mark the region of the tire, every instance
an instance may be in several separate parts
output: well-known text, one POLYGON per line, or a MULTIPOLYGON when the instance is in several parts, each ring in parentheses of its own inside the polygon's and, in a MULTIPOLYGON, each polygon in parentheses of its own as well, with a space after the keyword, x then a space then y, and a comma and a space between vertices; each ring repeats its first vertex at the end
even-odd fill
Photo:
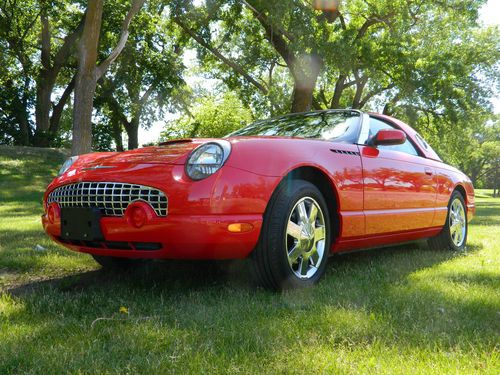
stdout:
POLYGON ((463 196, 460 192, 454 191, 451 196, 448 206, 448 210, 445 224, 442 231, 436 236, 428 239, 428 245, 431 250, 446 250, 461 251, 465 249, 468 231, 467 212, 463 196))
POLYGON ((142 259, 135 259, 107 256, 91 255, 94 259, 101 267, 105 269, 120 270, 125 270, 142 263, 142 259))
POLYGON ((324 198, 316 186, 304 180, 292 180, 278 189, 270 201, 265 215, 258 245, 252 254, 252 264, 257 282, 262 286, 269 289, 278 290, 308 287, 317 283, 325 273, 331 241, 331 229, 328 208, 324 198))

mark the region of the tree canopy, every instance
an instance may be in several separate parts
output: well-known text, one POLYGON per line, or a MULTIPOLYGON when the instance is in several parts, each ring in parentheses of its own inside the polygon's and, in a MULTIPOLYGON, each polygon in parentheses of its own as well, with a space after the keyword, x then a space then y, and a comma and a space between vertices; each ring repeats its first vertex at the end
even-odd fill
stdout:
POLYGON ((204 0, 74 0, 1 0, 0 8, 0 143, 42 146, 73 145, 73 153, 88 152, 90 147, 120 150, 139 147, 138 132, 158 121, 166 121, 164 136, 219 136, 253 119, 306 110, 349 107, 391 114, 409 123, 426 137, 446 160, 483 179, 496 166, 489 161, 498 159, 498 119, 494 116, 490 98, 498 95, 500 87, 500 32, 498 27, 480 24, 478 13, 486 0, 351 0, 204 0), (463 162, 463 150, 468 150, 470 164, 463 162), (192 86, 193 76, 203 83, 197 88, 192 86), (193 50, 197 52, 194 61, 186 63, 193 50), (463 139, 473 140, 465 145, 463 139))

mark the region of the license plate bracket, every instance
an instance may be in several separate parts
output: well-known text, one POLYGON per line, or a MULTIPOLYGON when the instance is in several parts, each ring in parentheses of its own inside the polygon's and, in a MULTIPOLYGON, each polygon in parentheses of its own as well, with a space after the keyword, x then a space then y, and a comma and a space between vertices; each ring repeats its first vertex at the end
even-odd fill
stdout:
POLYGON ((100 225, 101 213, 98 207, 63 207, 61 210, 61 238, 67 240, 92 241, 103 241, 104 239, 100 225))

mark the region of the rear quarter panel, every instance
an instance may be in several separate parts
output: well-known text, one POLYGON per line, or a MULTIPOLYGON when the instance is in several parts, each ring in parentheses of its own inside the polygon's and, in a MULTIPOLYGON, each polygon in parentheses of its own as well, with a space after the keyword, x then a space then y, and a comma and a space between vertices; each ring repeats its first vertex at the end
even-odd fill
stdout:
POLYGON ((446 220, 448 204, 454 190, 458 190, 464 195, 464 199, 467 209, 467 218, 469 222, 472 219, 475 213, 475 199, 473 186, 469 178, 464 173, 453 167, 442 162, 429 160, 429 164, 433 165, 436 172, 437 180, 437 191, 436 208, 433 225, 436 226, 443 226, 446 220))

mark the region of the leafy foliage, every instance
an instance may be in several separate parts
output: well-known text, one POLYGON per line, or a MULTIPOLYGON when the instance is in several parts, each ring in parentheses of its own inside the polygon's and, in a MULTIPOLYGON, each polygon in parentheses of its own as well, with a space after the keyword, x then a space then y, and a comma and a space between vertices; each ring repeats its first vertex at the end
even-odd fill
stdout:
POLYGON ((213 96, 207 96, 199 99, 192 112, 178 119, 169 121, 166 126, 165 130, 161 135, 163 139, 197 137, 221 137, 230 133, 240 128, 252 120, 252 112, 246 107, 245 107, 234 93, 228 92, 219 97, 213 96))
MULTIPOLYGON (((160 1, 149 1, 132 26, 128 42, 120 57, 103 79, 97 93, 96 104, 100 114, 109 125, 109 133, 113 134, 117 145, 121 142, 122 128, 127 132, 129 149, 138 148, 138 130, 141 126, 146 129, 163 114, 165 107, 175 108, 175 97, 174 93, 184 85, 182 74, 184 68, 181 58, 183 51, 182 41, 171 27, 169 20, 165 15, 166 11, 165 5, 160 1)), ((114 21, 113 9, 108 9, 111 14, 108 18, 114 21)), ((106 36, 110 38, 116 37, 112 32, 106 36)))
MULTIPOLYGON (((428 0, 333 1, 289 0, 275 1, 253 0, 148 0, 130 24, 130 34, 124 50, 97 85, 93 123, 102 127, 94 131, 94 138, 102 136, 107 148, 124 149, 123 134, 128 140, 128 148, 138 147, 137 133, 171 112, 181 119, 167 124, 166 135, 223 134, 218 124, 212 124, 198 111, 216 108, 218 102, 239 100, 235 108, 247 108, 252 118, 263 118, 300 110, 351 107, 387 113, 406 121, 427 137, 434 147, 446 160, 471 172, 463 161, 464 139, 478 139, 477 147, 493 150, 487 142, 479 141, 489 134, 486 124, 492 117, 492 108, 488 98, 497 95, 500 88, 500 33, 498 27, 486 27, 478 22, 478 11, 486 0, 465 0, 436 1, 428 0), (206 94, 185 84, 193 74, 217 82, 217 93, 206 94), (196 66, 185 66, 186 51, 196 49, 196 66), (199 132, 197 123, 189 113, 201 119, 199 132), (224 99, 224 92, 235 98, 224 99), (320 9, 319 4, 330 5, 320 9)), ((76 52, 82 18, 88 3, 82 0, 69 2, 61 0, 4 0, 0 5, 0 143, 51 146, 67 145, 72 135, 68 114, 74 106, 71 99, 72 85, 78 63, 76 52)), ((130 8, 131 0, 105 1, 101 28, 98 63, 106 59, 118 42, 124 16, 130 8)), ((248 118, 238 112, 233 118, 248 118)), ((480 172, 480 179, 489 176, 480 172)), ((240 120, 228 120, 231 125, 240 120)))

